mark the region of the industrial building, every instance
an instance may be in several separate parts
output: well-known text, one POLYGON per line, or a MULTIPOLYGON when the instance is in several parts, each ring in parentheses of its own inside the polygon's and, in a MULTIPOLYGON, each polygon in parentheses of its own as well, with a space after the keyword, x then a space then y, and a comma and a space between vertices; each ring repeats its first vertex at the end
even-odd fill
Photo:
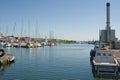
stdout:
POLYGON ((107 30, 100 30, 99 32, 100 36, 98 37, 100 37, 100 41, 105 43, 116 42, 117 38, 116 40, 115 34, 115 30, 113 29, 111 29, 110 32, 110 39, 107 39, 107 30))
POLYGON ((107 11, 106 16, 106 28, 102 30, 99 31, 99 39, 100 41, 108 44, 111 43, 115 43, 116 42, 115 31, 114 29, 111 29, 110 24, 110 3, 106 3, 106 13, 107 11))

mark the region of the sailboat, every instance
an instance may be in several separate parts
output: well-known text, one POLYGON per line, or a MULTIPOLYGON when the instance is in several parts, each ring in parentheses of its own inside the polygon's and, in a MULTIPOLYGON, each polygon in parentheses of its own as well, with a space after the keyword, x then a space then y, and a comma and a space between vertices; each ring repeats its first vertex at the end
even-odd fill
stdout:
POLYGON ((53 32, 50 32, 50 38, 49 36, 48 46, 54 46, 55 45, 53 37, 53 32))
POLYGON ((35 34, 36 38, 34 42, 34 47, 41 47, 42 46, 40 42, 39 43, 39 39, 37 39, 37 38, 39 34, 38 22, 36 20, 36 25, 35 34))

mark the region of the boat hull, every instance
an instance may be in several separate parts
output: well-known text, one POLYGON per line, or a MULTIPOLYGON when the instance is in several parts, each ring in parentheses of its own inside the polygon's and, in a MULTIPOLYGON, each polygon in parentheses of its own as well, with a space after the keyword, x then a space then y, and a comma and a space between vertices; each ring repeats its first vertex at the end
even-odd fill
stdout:
POLYGON ((113 66, 101 65, 94 65, 94 70, 98 72, 106 72, 117 73, 118 71, 118 66, 113 66))
POLYGON ((109 50, 104 51, 106 50, 100 50, 98 51, 97 51, 95 56, 92 62, 93 62, 94 70, 98 72, 111 72, 115 73, 118 72, 118 62, 117 61, 112 54, 113 53, 109 50))
POLYGON ((90 56, 93 57, 95 57, 95 50, 91 50, 90 52, 90 56))

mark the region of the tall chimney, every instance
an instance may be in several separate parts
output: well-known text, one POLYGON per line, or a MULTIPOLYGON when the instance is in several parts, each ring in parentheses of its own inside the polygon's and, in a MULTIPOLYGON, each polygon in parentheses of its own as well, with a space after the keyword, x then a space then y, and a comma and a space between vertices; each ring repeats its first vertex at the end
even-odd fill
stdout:
POLYGON ((106 19, 106 36, 107 42, 110 42, 111 40, 111 35, 110 22, 110 3, 106 3, 106 9, 107 7, 106 12, 107 10, 106 19))

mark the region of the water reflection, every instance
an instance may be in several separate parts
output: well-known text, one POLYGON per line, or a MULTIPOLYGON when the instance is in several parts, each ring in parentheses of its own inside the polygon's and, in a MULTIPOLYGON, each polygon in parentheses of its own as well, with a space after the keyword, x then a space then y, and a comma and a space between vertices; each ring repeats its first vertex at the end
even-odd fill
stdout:
POLYGON ((118 74, 106 73, 99 73, 99 74, 93 70, 92 71, 94 79, 95 80, 119 80, 120 79, 118 74))
POLYGON ((5 49, 6 53, 11 53, 16 56, 16 58, 15 67, 13 62, 13 64, 4 65, 0 66, 0 80, 18 80, 16 79, 23 80, 120 80, 120 79, 119 75, 109 74, 108 75, 104 74, 97 74, 93 69, 92 64, 89 63, 91 62, 89 59, 89 52, 93 47, 92 45, 84 44, 77 45, 73 44, 71 45, 60 45, 48 47, 48 46, 43 47, 39 48, 32 48, 28 49, 24 48, 15 48, 5 49))
MULTIPOLYGON (((50 46, 49 49, 49 62, 55 61, 54 60, 54 52, 53 51, 54 47, 52 46, 50 46)), ((57 50, 56 51, 57 53, 57 50)))
POLYGON ((13 67, 14 65, 14 63, 10 63, 8 64, 4 64, 0 65, 0 76, 3 76, 5 74, 5 70, 10 67, 13 67))

